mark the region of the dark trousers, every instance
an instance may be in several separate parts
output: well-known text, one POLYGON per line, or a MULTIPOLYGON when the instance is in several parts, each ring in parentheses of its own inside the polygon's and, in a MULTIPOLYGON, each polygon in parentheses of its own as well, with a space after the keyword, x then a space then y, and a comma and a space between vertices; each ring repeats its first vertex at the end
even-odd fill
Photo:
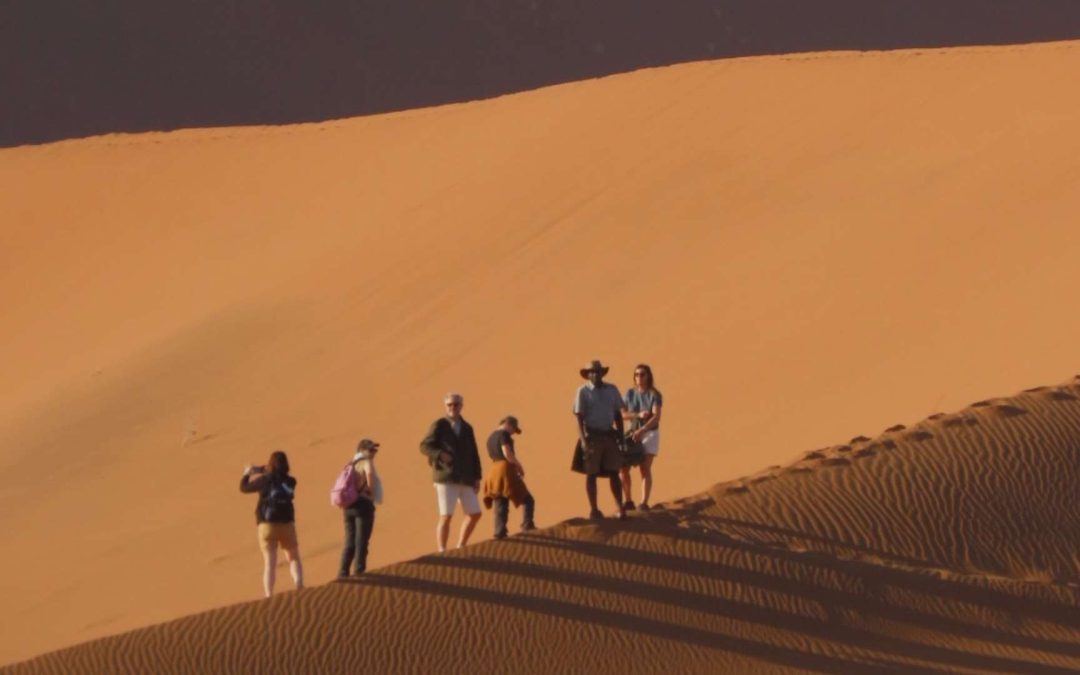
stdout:
MULTIPOLYGON (((507 498, 495 497, 493 501, 495 536, 499 538, 507 536, 507 524, 509 512, 510 500, 507 498)), ((523 501, 524 515, 522 523, 522 528, 529 529, 534 526, 534 517, 535 501, 531 494, 523 501)))
POLYGON ((360 498, 354 504, 344 510, 345 537, 339 572, 339 576, 348 576, 350 567, 355 558, 355 569, 357 574, 365 572, 370 538, 372 533, 375 517, 375 505, 370 499, 360 498))

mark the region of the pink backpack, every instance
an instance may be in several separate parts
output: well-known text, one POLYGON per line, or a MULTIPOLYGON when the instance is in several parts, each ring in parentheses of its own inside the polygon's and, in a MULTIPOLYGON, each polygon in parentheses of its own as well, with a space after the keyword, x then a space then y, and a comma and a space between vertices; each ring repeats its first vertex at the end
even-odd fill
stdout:
POLYGON ((341 508, 346 508, 352 505, 359 497, 359 492, 356 485, 354 464, 350 463, 344 467, 334 483, 330 493, 330 501, 332 505, 341 508))

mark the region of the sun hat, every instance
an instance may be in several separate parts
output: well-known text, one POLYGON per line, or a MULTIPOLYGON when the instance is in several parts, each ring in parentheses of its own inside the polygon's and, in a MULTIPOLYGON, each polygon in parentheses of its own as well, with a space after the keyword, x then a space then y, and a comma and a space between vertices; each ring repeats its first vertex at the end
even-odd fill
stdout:
POLYGON ((587 379, 590 372, 599 372, 601 376, 605 375, 609 372, 609 368, 603 365, 600 360, 592 360, 588 365, 579 371, 582 377, 583 378, 587 379))

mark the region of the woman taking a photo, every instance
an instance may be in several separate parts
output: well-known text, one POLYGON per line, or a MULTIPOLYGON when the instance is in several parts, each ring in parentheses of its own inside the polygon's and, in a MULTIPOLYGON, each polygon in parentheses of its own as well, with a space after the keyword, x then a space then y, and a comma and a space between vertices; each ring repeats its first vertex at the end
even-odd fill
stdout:
POLYGON ((289 474, 289 466, 286 454, 280 450, 271 454, 268 464, 263 467, 247 466, 241 479, 240 492, 259 494, 256 512, 258 539, 264 560, 263 583, 265 596, 269 598, 272 594, 275 582, 278 547, 284 550, 296 589, 303 588, 303 572, 297 542, 293 501, 297 480, 289 474))
MULTIPOLYGON (((624 399, 623 419, 630 422, 630 441, 643 445, 644 455, 639 467, 642 479, 643 495, 639 508, 644 512, 650 509, 649 501, 653 484, 652 465, 659 450, 659 429, 663 400, 660 391, 656 389, 651 367, 646 364, 639 364, 634 371, 634 386, 627 390, 624 399)), ((624 509, 633 510, 635 505, 632 499, 630 475, 631 466, 624 466, 621 471, 622 484, 624 493, 624 509)))

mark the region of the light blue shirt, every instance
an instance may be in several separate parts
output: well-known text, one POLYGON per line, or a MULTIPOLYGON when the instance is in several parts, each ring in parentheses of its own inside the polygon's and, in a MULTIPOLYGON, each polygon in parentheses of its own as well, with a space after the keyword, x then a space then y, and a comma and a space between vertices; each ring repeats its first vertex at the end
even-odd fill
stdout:
POLYGON ((586 427, 596 429, 611 429, 617 417, 619 417, 623 408, 623 400, 618 390, 613 384, 603 383, 598 387, 594 387, 591 382, 586 382, 577 391, 573 409, 573 413, 583 415, 586 427))

